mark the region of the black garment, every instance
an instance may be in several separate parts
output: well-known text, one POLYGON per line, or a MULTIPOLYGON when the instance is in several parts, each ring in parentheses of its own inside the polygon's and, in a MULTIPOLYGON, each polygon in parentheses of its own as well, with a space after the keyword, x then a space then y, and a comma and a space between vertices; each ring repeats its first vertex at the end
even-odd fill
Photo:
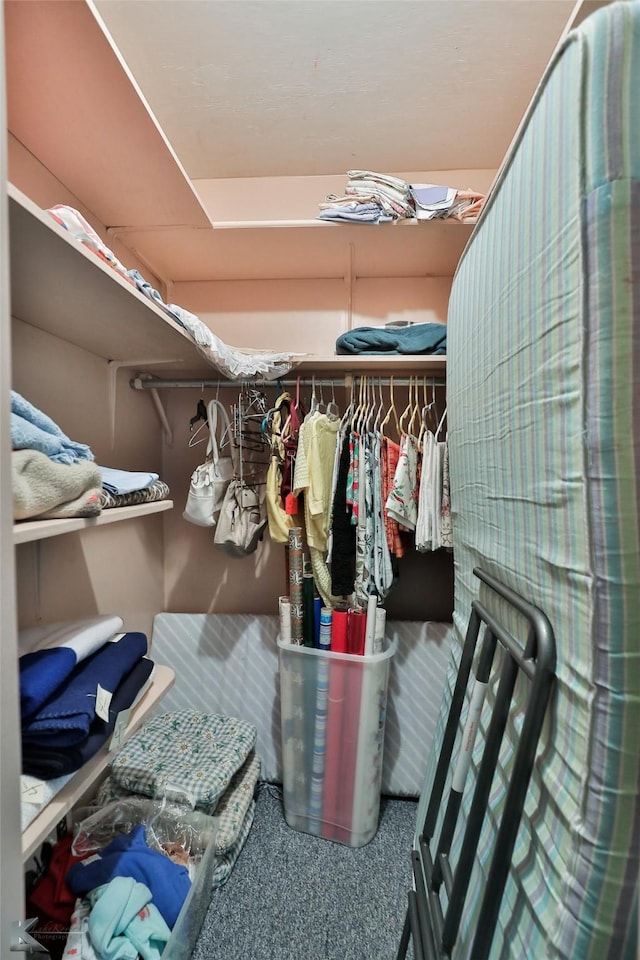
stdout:
POLYGON ((331 569, 332 585, 331 591, 334 596, 343 596, 351 594, 354 590, 356 547, 356 527, 351 523, 352 509, 347 503, 346 496, 347 480, 350 456, 349 445, 349 436, 347 432, 344 439, 341 451, 333 504, 331 569))

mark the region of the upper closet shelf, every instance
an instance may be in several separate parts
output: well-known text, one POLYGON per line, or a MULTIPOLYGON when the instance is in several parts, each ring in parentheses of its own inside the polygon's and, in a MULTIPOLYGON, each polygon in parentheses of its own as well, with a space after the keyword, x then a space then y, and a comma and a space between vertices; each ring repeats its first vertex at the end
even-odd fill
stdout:
MULTIPOLYGON (((228 280, 321 279, 383 277, 451 277, 474 227, 474 222, 409 220, 378 224, 341 224, 312 219, 307 220, 216 222, 212 228, 196 229, 188 227, 114 230, 110 232, 155 270, 157 275, 172 283, 228 280)), ((174 302, 179 302, 179 291, 175 290, 174 302)))
POLYGON ((140 365, 141 370, 158 373, 211 370, 185 331, 164 312, 58 225, 14 186, 8 184, 9 204, 11 287, 11 311, 13 316, 105 359, 140 365))
POLYGON ((13 539, 15 545, 49 538, 93 527, 126 520, 166 511, 173 508, 173 500, 163 500, 126 507, 109 508, 94 518, 84 518, 76 517, 61 519, 23 521, 13 525, 13 539))

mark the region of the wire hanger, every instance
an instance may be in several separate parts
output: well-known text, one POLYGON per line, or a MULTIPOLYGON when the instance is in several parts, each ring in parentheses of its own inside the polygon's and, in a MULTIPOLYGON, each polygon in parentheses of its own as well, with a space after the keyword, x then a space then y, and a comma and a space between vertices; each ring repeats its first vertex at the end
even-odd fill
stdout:
POLYGON ((189 439, 188 446, 192 447, 204 441, 207 438, 203 437, 196 439, 204 427, 208 425, 207 409, 203 399, 204 383, 201 388, 201 395, 197 404, 196 414, 189 419, 189 430, 192 435, 189 439), (194 427, 199 421, 203 421, 198 427, 194 432, 194 427))

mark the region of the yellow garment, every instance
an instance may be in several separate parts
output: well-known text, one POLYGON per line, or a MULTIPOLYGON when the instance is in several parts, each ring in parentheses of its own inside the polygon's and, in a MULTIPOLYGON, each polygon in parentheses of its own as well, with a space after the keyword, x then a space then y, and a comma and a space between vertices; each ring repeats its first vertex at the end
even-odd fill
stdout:
POLYGON ((326 605, 333 606, 341 599, 331 595, 331 576, 326 561, 326 555, 330 523, 333 470, 339 425, 339 420, 333 420, 322 413, 314 412, 301 424, 296 460, 293 485, 294 494, 304 494, 304 517, 305 535, 309 550, 316 587, 326 605))
POLYGON ((292 515, 285 512, 280 493, 282 478, 282 465, 284 458, 283 429, 287 419, 287 407, 282 404, 293 402, 290 393, 284 392, 277 399, 275 403, 275 411, 272 418, 271 449, 271 458, 266 477, 266 502, 269 533, 273 542, 288 543, 289 528, 302 525, 299 515, 292 515))

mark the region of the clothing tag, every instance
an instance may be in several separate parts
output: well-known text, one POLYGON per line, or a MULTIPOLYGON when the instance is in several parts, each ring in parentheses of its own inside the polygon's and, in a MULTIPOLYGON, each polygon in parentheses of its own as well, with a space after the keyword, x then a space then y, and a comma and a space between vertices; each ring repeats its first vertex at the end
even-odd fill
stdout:
POLYGON ((99 861, 102 859, 101 855, 97 853, 79 862, 84 867, 85 867, 94 862, 99 861))
POLYGON ((291 515, 296 515, 298 512, 298 497, 292 493, 288 493, 285 498, 285 510, 286 514, 291 515))
POLYGON ((130 710, 128 709, 120 712, 117 716, 116 721, 109 748, 111 750, 119 750, 124 743, 126 730, 130 716, 130 710))
POLYGON ((43 781, 27 781, 23 778, 21 778, 21 800, 24 802, 36 804, 41 804, 44 799, 44 785, 43 781))
POLYGON ((113 693, 103 688, 98 683, 96 695, 96 715, 105 722, 109 722, 109 709, 113 693))

